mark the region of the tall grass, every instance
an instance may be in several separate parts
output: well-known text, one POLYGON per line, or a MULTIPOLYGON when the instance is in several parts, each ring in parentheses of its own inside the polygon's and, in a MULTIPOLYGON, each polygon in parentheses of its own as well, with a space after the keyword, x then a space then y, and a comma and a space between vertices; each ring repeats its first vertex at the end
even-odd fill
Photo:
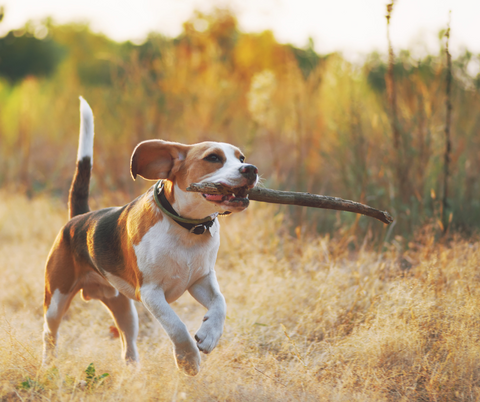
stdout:
MULTIPOLYGON (((452 64, 451 55, 449 50, 450 30, 450 21, 449 21, 445 35, 446 39, 445 49, 446 63, 446 80, 445 103, 446 108, 445 129, 445 141, 444 164, 444 182, 443 187, 442 210, 442 220, 445 233, 448 229, 449 222, 447 221, 448 211, 447 212, 448 203, 450 172, 451 137, 451 126, 452 104, 451 95, 452 73, 452 64)), ((451 12, 449 13, 449 20, 451 16, 451 12)))
MULTIPOLYGON (((66 219, 66 206, 54 199, 2 194, 0 209, 0 348, 0 399, 5 400, 91 401, 96 400, 221 400, 273 400, 442 401, 475 401, 480 397, 480 296, 478 283, 479 242, 452 238, 449 243, 435 244, 431 227, 417 233, 405 252, 405 240, 397 236, 386 251, 378 254, 365 244, 356 251, 348 249, 348 236, 291 236, 282 223, 284 218, 277 208, 257 204, 242 214, 222 220, 222 243, 217 268, 220 285, 229 305, 225 331, 219 346, 210 355, 204 356, 200 375, 194 378, 185 377, 175 369, 170 343, 160 326, 141 304, 137 304, 140 318, 139 350, 142 366, 137 371, 125 367, 120 357, 120 342, 111 336, 112 320, 100 303, 75 299, 61 327, 56 370, 41 369, 43 264, 57 231, 66 219), (87 386, 85 369, 94 363, 97 376, 108 373, 102 385, 87 386)), ((173 305, 192 333, 201 325, 204 309, 189 296, 185 295, 173 305)))
MULTIPOLYGON (((232 15, 220 12, 209 16, 198 14, 185 24, 183 34, 173 40, 153 33, 145 45, 117 44, 78 25, 49 26, 50 37, 70 51, 53 76, 44 79, 30 77, 14 85, 0 80, 0 185, 31 193, 48 192, 65 197, 77 144, 78 120, 78 94, 90 101, 96 117, 95 170, 97 174, 91 191, 94 197, 108 195, 115 204, 130 199, 138 187, 129 177, 129 157, 137 141, 156 138, 192 143, 208 139, 231 142, 243 148, 251 163, 257 164, 267 186, 337 196, 364 202, 392 211, 397 219, 394 234, 412 233, 422 223, 441 220, 441 208, 445 110, 443 104, 445 90, 443 52, 415 60, 406 49, 392 54, 388 77, 394 74, 396 92, 394 128, 399 134, 392 137, 392 120, 386 88, 387 59, 380 55, 371 54, 362 66, 349 63, 338 54, 318 56, 311 48, 297 49, 278 43, 272 33, 248 34, 240 32, 232 15), (196 19, 207 20, 207 30, 196 31, 196 19)), ((477 112, 480 100, 476 81, 465 72, 472 57, 468 52, 452 62, 451 100, 455 107, 452 115, 449 204, 454 227, 471 230, 479 220, 480 188, 476 172, 480 169, 477 112)), ((355 217, 348 215, 326 215, 316 211, 296 210, 293 226, 308 222, 312 229, 330 232, 355 223, 355 217)), ((357 227, 363 235, 371 230, 380 239, 383 228, 362 219, 357 227)))

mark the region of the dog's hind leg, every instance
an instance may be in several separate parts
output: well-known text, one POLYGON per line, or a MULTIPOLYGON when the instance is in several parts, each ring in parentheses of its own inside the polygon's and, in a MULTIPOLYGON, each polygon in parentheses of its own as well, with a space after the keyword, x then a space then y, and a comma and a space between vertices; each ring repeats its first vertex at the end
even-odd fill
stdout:
POLYGON ((136 344, 136 340, 138 335, 138 315, 133 301, 120 293, 117 296, 109 298, 104 297, 100 299, 110 312, 119 331, 120 338, 122 343, 122 356, 127 363, 138 363, 138 353, 136 344))
POLYGON ((58 331, 62 318, 68 309, 71 301, 77 292, 75 288, 75 277, 73 260, 65 244, 62 239, 62 233, 60 233, 48 258, 46 266, 45 279, 44 318, 45 319, 43 337, 43 364, 48 365, 55 356, 55 352, 58 335, 58 331))
POLYGON ((58 288, 52 294, 49 306, 46 309, 44 317, 45 319, 43 337, 44 348, 43 349, 43 364, 48 365, 55 356, 56 352, 56 345, 58 337, 58 329, 64 314, 68 309, 69 305, 75 294, 74 293, 62 294, 58 288))

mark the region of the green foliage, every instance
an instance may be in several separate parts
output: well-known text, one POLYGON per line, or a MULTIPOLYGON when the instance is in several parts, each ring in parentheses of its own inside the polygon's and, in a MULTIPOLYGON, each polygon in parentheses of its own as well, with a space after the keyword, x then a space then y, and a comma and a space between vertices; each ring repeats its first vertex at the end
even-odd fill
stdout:
POLYGON ((59 373, 57 367, 52 367, 46 371, 43 375, 34 379, 28 376, 17 386, 17 389, 22 390, 28 391, 36 393, 37 392, 42 392, 49 388, 56 383, 59 378, 59 373))
POLYGON ((21 382, 18 386, 18 389, 27 390, 33 390, 35 391, 44 390, 44 384, 41 383, 35 380, 34 380, 27 376, 25 380, 21 382))
MULTIPOLYGON (((40 393, 58 386, 58 380, 61 378, 57 368, 54 367, 50 369, 39 378, 33 379, 29 376, 28 376, 18 384, 17 389, 36 393, 40 393)), ((94 363, 90 363, 84 372, 85 374, 85 379, 79 382, 74 377, 67 374, 64 381, 60 381, 67 387, 73 389, 79 388, 88 391, 93 391, 104 384, 106 378, 109 377, 109 373, 104 373, 100 375, 96 375, 96 371, 94 363)))
POLYGON ((367 80, 371 88, 376 91, 382 93, 385 91, 386 87, 385 78, 387 71, 387 63, 383 61, 378 53, 374 52, 370 56, 365 66, 367 73, 367 80))
POLYGON ((20 34, 14 32, 10 32, 4 37, 0 39, 0 74, 12 82, 17 82, 29 75, 40 76, 47 76, 52 74, 64 55, 64 49, 50 38, 38 39, 25 31, 20 34))
POLYGON ((94 60, 87 60, 79 64, 77 69, 79 78, 84 85, 98 86, 111 85, 112 83, 111 64, 106 60, 92 59, 94 60))
POLYGON ((318 65, 322 58, 315 52, 313 39, 309 37, 308 46, 304 49, 300 49, 290 45, 291 50, 295 57, 299 67, 305 79, 307 79, 311 72, 316 69, 318 65))
MULTIPOLYGON (((421 77, 421 80, 426 83, 432 82, 435 78, 435 66, 438 60, 431 56, 427 56, 423 59, 417 60, 413 60, 408 51, 402 51, 394 65, 394 76, 400 80, 407 80, 416 77, 421 77)), ((366 71, 368 83, 372 89, 379 93, 384 94, 386 87, 385 77, 386 77, 388 67, 387 64, 377 52, 373 52, 368 58, 365 64, 364 68, 366 71)))
POLYGON ((101 385, 103 385, 104 381, 109 375, 108 373, 103 373, 102 375, 96 376, 96 370, 94 366, 94 363, 90 363, 86 370, 85 371, 86 376, 85 378, 86 384, 86 388, 91 390, 101 385))

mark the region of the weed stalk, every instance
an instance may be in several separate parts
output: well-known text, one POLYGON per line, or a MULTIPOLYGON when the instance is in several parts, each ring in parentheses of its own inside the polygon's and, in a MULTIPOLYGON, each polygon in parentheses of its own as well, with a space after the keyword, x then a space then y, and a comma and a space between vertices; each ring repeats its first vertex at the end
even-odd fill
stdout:
POLYGON ((450 173, 451 147, 451 125, 452 103, 451 96, 452 74, 452 68, 451 55, 449 51, 450 28, 451 10, 449 13, 449 19, 447 29, 445 34, 446 40, 445 57, 446 55, 446 98, 445 102, 446 108, 445 133, 445 142, 444 165, 444 175, 442 207, 442 212, 443 232, 446 233, 448 228, 449 219, 447 211, 448 205, 448 185, 450 173))

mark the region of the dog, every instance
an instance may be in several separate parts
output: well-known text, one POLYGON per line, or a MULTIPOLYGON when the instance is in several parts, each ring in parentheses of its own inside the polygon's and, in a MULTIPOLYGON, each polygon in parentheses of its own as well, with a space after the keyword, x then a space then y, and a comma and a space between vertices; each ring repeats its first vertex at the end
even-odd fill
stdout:
POLYGON ((88 204, 90 174, 93 166, 93 146, 94 130, 93 113, 87 102, 80 96, 80 134, 76 168, 69 193, 69 221, 60 231, 47 258, 45 273, 43 352, 43 362, 48 365, 55 356, 59 325, 74 296, 79 292, 85 301, 97 299, 105 305, 114 319, 122 345, 122 355, 127 363, 135 363, 139 360, 136 342, 138 331, 138 316, 133 301, 140 301, 160 323, 172 341, 176 366, 187 375, 194 376, 200 371, 200 351, 207 354, 216 347, 222 334, 226 313, 226 304, 217 281, 214 267, 220 242, 218 215, 239 212, 247 208, 249 201, 246 192, 258 183, 258 169, 253 165, 245 163, 245 157, 237 147, 226 143, 206 142, 190 145, 160 140, 148 140, 136 145, 130 161, 131 176, 158 181, 148 191, 123 207, 113 207, 90 212, 88 204), (176 301, 186 290, 208 310, 194 340, 183 323, 169 304, 176 301), (185 191, 189 184, 207 182, 222 183, 232 189, 232 195, 210 195, 185 191))

